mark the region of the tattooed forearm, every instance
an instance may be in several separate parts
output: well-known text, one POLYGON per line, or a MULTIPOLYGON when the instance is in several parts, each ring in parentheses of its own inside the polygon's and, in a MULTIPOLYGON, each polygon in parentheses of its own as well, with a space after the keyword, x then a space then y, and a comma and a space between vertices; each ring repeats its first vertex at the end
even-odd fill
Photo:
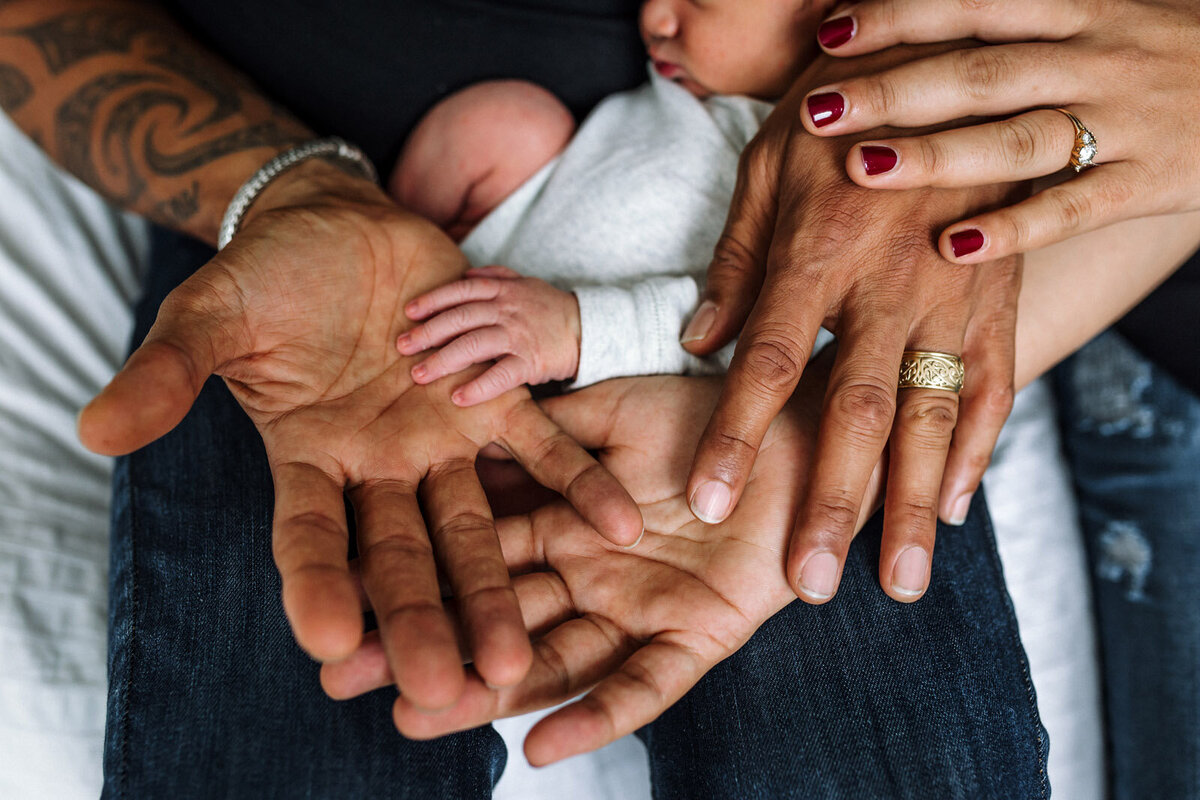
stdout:
POLYGON ((43 130, 50 154, 69 170, 116 203, 211 240, 224 207, 241 181, 279 150, 312 136, 302 125, 257 93, 243 77, 189 40, 176 24, 155 8, 116 0, 31 0, 6 4, 0 0, 0 48, 9 63, 0 64, 0 103, 27 131, 43 130), (7 10, 20 5, 21 17, 7 10))
POLYGON ((30 82, 21 72, 11 65, 0 63, 0 108, 9 113, 13 113, 29 100, 33 93, 33 88, 30 82))

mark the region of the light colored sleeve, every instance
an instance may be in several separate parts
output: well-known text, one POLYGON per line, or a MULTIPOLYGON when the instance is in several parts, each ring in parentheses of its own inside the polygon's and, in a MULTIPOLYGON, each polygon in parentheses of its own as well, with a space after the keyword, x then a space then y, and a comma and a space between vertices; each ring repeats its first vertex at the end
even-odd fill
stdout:
POLYGON ((696 278, 689 276, 657 276, 625 286, 572 286, 580 307, 581 341, 579 365, 576 378, 568 388, 577 389, 611 378, 659 374, 722 374, 727 367, 733 351, 732 345, 707 358, 698 358, 685 351, 679 341, 683 330, 698 305, 699 284, 696 278))

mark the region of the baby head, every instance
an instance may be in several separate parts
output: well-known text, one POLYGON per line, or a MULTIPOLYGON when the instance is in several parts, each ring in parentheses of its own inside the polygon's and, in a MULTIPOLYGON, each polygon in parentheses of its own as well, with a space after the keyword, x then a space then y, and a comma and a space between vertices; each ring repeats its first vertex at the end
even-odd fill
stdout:
POLYGON ((835 0, 646 0, 641 9, 640 26, 643 40, 659 75, 677 82, 700 98, 715 94, 742 94, 769 100, 779 99, 818 52, 815 30, 835 0))

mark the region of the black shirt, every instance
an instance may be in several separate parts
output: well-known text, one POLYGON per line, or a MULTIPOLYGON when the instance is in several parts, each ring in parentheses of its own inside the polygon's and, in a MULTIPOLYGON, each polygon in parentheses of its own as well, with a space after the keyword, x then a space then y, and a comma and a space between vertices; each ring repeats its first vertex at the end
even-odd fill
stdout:
MULTIPOLYGON (((343 0, 294 0, 288 4, 247 0, 174 0, 173 9, 195 35, 253 78, 270 95, 319 132, 339 134, 363 147, 384 174, 390 171, 405 137, 421 115, 442 96, 471 83, 494 78, 523 78, 548 88, 580 117, 607 94, 640 84, 645 78, 645 57, 637 30, 638 0, 343 0)), ((1193 391, 1200 392, 1200 351, 1197 318, 1200 313, 1200 258, 1195 257, 1117 326, 1133 344, 1170 371, 1193 391)))

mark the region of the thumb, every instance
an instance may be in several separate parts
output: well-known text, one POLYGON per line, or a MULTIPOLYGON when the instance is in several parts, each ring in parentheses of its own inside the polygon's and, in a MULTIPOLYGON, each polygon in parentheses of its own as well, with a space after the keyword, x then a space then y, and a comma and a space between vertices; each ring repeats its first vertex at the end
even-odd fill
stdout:
POLYGON ((629 399, 629 392, 636 379, 625 378, 605 381, 571 393, 542 399, 538 401, 545 414, 569 436, 587 450, 602 449, 608 445, 619 417, 618 412, 622 403, 629 399))
POLYGON ((701 304, 681 337, 683 348, 696 355, 706 355, 715 351, 737 336, 753 308, 764 279, 766 258, 773 238, 778 205, 778 174, 782 161, 770 148, 755 141, 746 149, 740 162, 737 181, 725 227, 717 244, 707 274, 706 287, 701 304))
POLYGON ((105 455, 122 455, 143 447, 174 429, 187 414, 208 377, 222 365, 243 354, 230 332, 235 329, 231 306, 218 302, 212 290, 197 291, 189 286, 194 278, 179 287, 164 300, 155 323, 142 343, 112 380, 79 414, 78 436, 88 450, 105 455))

